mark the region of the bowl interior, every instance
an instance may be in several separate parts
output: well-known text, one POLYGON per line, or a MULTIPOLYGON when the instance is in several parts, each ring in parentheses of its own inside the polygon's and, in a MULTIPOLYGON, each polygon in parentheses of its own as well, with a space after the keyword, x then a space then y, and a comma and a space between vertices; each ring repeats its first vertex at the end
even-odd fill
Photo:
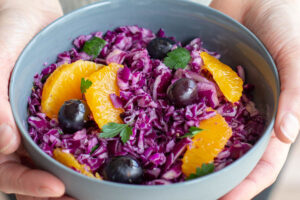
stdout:
MULTIPOLYGON (((33 82, 33 76, 44 68, 44 62, 53 63, 56 59, 57 54, 73 47, 72 42, 77 36, 97 31, 107 31, 123 25, 137 25, 148 28, 155 32, 163 28, 168 36, 175 36, 178 41, 186 42, 196 37, 200 37, 208 50, 219 52, 222 56, 221 60, 225 63, 233 67, 241 65, 245 68, 246 74, 246 82, 255 84, 255 89, 254 93, 255 101, 260 111, 266 114, 267 122, 265 135, 269 135, 274 122, 274 118, 277 107, 279 91, 278 76, 272 59, 266 50, 256 37, 243 27, 231 19, 213 10, 189 1, 177 0, 165 0, 161 1, 149 0, 138 1, 134 0, 105 0, 71 13, 58 20, 39 33, 28 45, 23 52, 15 66, 10 85, 10 99, 15 119, 24 138, 25 145, 38 165, 54 173, 57 168, 57 175, 68 183, 71 179, 72 172, 66 168, 55 162, 40 150, 33 142, 29 136, 27 130, 27 101, 30 94, 33 82), (42 159, 44 162, 38 162, 42 159)), ((229 190, 246 175, 245 171, 238 179, 234 180, 230 187, 226 187, 221 191, 216 192, 212 199, 217 198, 229 190)), ((70 188, 67 183, 68 191, 74 195, 74 189, 70 188)), ((258 160, 253 158, 253 164, 248 167, 253 167, 258 160)), ((92 182, 91 180, 79 175, 79 178, 92 182)), ((206 179, 200 179, 192 182, 196 184, 206 179)), ((107 183, 111 186, 121 184, 107 183)), ((260 156, 262 152, 256 154, 260 156)), ((109 195, 106 199, 110 199, 109 195)))

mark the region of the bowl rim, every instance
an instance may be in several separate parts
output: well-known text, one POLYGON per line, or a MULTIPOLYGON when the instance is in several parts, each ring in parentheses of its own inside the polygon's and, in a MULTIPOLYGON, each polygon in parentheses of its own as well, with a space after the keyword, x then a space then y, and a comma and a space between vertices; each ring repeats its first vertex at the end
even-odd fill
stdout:
MULTIPOLYGON (((210 13, 219 18, 223 18, 229 21, 234 25, 238 27, 251 38, 255 40, 260 49, 263 50, 266 55, 266 60, 268 60, 276 81, 276 87, 277 95, 275 98, 275 111, 272 116, 269 124, 265 127, 265 131, 259 139, 250 150, 237 160, 220 170, 212 173, 207 176, 203 176, 192 180, 164 185, 138 185, 126 184, 97 179, 88 177, 69 168, 57 161, 40 149, 40 147, 34 142, 25 128, 22 121, 18 116, 18 112, 14 103, 13 91, 14 92, 13 86, 15 85, 17 73, 17 69, 21 67, 21 63, 23 58, 26 53, 36 41, 39 37, 58 24, 63 23, 73 17, 89 10, 104 6, 112 3, 112 0, 103 0, 101 1, 92 3, 82 7, 60 17, 45 27, 33 37, 22 51, 17 60, 14 67, 10 78, 9 89, 9 99, 14 119, 22 136, 33 148, 42 157, 70 174, 98 184, 104 184, 108 186, 132 189, 142 189, 149 190, 158 189, 160 190, 168 188, 175 188, 184 186, 186 187, 219 175, 221 173, 225 173, 238 164, 248 156, 245 155, 252 154, 255 150, 255 146, 257 146, 271 135, 275 120, 275 117, 277 113, 280 88, 280 84, 279 77, 275 63, 271 55, 263 44, 250 30, 232 18, 208 6, 196 2, 192 0, 173 0, 173 2, 184 2, 197 7, 208 10, 210 13)), ((170 2, 172 0, 166 0, 170 2)))

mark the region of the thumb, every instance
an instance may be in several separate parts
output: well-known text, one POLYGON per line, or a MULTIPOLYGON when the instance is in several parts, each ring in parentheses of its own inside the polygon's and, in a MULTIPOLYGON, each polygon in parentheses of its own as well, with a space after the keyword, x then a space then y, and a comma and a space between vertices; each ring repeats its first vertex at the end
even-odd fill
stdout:
POLYGON ((1 111, 0 120, 0 154, 9 154, 17 150, 18 147, 20 143, 20 136, 17 129, 15 124, 14 121, 8 100, 2 97, 0 97, 0 107, 1 111))
POLYGON ((278 112, 276 117, 275 128, 275 132, 278 138, 285 143, 289 143, 294 142, 298 134, 300 126, 299 124, 300 116, 300 69, 299 71, 300 64, 300 60, 297 58, 300 53, 300 46, 295 46, 294 47, 287 48, 291 50, 284 50, 280 52, 279 59, 276 60, 280 77, 281 83, 281 95, 280 93, 278 112))
POLYGON ((32 1, 25 5, 25 4, 20 1, 13 2, 11 1, 3 1, 4 5, 1 4, 0 13, 0 40, 1 46, 4 50, 0 52, 0 61, 1 59, 0 68, 0 108, 1 112, 0 119, 0 154, 9 154, 15 151, 18 147, 20 143, 20 136, 16 127, 9 102, 8 93, 8 84, 11 71, 19 54, 26 44, 38 30, 39 30, 45 25, 49 23, 56 18, 61 15, 61 9, 58 1, 32 1))
POLYGON ((0 108, 1 112, 0 119, 0 154, 9 154, 15 151, 18 147, 20 143, 20 136, 18 132, 18 130, 15 124, 10 105, 8 95, 8 81, 10 73, 9 69, 6 69, 1 71, 0 76, 0 108))

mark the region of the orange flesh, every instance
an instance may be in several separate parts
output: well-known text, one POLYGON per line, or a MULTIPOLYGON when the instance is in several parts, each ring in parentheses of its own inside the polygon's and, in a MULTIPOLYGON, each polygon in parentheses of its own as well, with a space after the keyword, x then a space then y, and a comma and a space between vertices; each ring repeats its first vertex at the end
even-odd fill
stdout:
POLYGON ((53 151, 53 158, 64 165, 70 168, 76 169, 77 170, 81 173, 89 177, 96 178, 101 180, 102 179, 98 173, 95 174, 91 173, 89 167, 85 165, 79 163, 73 155, 69 153, 64 152, 60 149, 58 148, 53 151))
POLYGON ((87 103, 93 115, 95 121, 98 125, 101 130, 102 126, 110 122, 123 123, 122 118, 121 120, 120 115, 124 110, 120 108, 115 108, 112 103, 110 99, 110 94, 115 93, 113 94, 119 95, 119 89, 117 83, 117 73, 119 69, 123 68, 123 65, 112 63, 107 66, 105 66, 96 72, 87 77, 92 83, 91 87, 87 89, 85 95, 87 103))
POLYGON ((102 67, 102 65, 97 64, 93 62, 87 61, 79 60, 75 62, 70 64, 64 64, 60 66, 50 75, 45 84, 43 88, 41 104, 42 112, 46 114, 50 118, 57 118, 60 107, 64 104, 65 101, 72 99, 82 99, 82 94, 80 88, 81 82, 81 78, 88 76, 102 67))
POLYGON ((218 112, 215 116, 208 119, 200 122, 199 128, 205 129, 192 138, 192 143, 188 148, 184 155, 183 159, 182 170, 185 175, 188 176, 192 173, 195 173, 197 166, 201 168, 202 164, 207 163, 212 163, 217 155, 222 151, 228 140, 232 134, 232 130, 229 126, 225 120, 218 112))
POLYGON ((221 62, 217 59, 206 52, 201 52, 201 56, 204 62, 204 68, 206 69, 212 74, 213 78, 217 84, 223 94, 227 100, 233 103, 239 101, 242 95, 243 87, 243 81, 238 75, 235 71, 234 71, 228 66, 221 62))

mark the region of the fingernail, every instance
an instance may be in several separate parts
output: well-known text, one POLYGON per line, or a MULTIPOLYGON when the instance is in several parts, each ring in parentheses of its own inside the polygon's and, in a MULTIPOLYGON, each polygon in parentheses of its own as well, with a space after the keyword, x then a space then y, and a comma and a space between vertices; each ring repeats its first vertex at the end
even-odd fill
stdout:
POLYGON ((9 125, 5 124, 1 124, 0 127, 0 153, 4 152, 5 151, 12 145, 13 145, 16 139, 15 133, 14 135, 12 129, 9 125))
POLYGON ((296 138, 299 131, 299 122, 298 120, 293 114, 289 113, 285 115, 281 123, 280 128, 281 131, 288 140, 290 140, 290 142, 294 142, 296 138))
POLYGON ((58 193, 54 191, 48 187, 39 187, 38 191, 39 193, 39 195, 44 196, 56 196, 57 194, 58 193))

